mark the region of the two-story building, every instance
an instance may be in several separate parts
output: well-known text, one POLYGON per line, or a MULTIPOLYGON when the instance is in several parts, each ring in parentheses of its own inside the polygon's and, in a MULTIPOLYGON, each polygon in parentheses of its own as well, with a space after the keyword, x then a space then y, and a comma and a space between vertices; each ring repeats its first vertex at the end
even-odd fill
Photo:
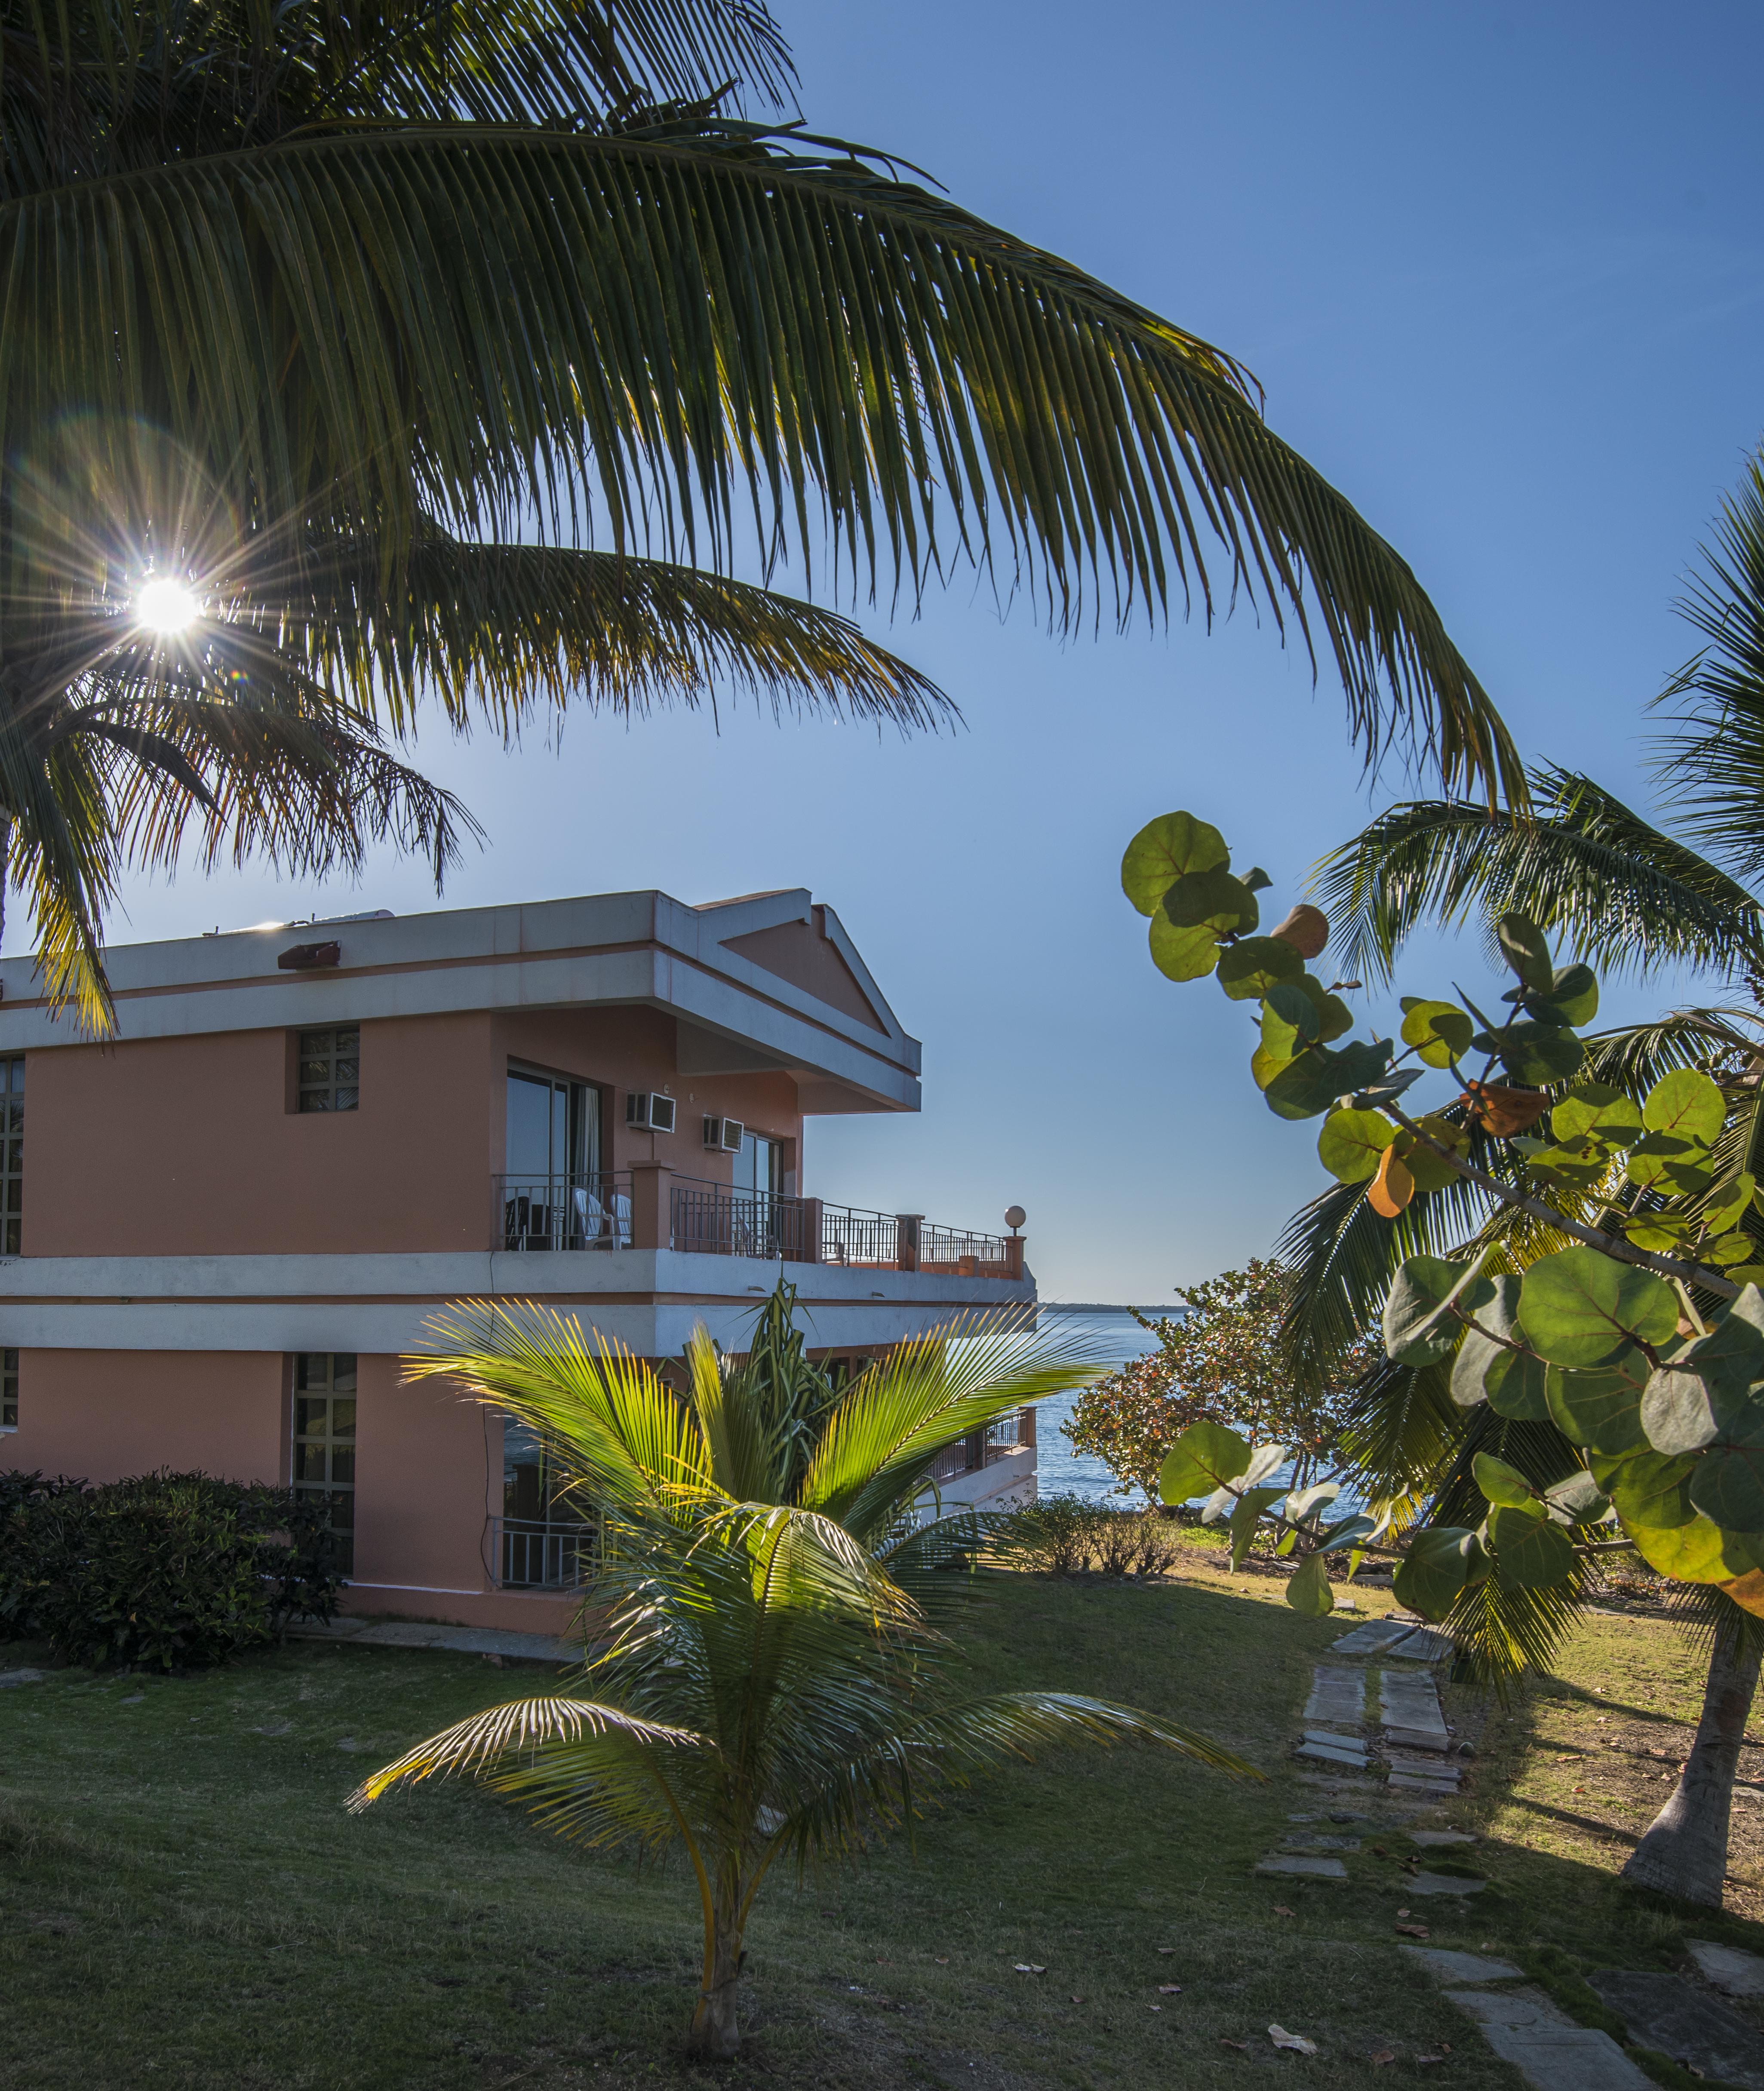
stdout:
MULTIPOLYGON (((651 1360, 676 1360, 695 1321, 735 1350, 781 1271, 795 1283, 813 1351, 848 1364, 968 1311, 1034 1300, 1020 1240, 827 1202, 803 1167, 804 1122, 819 1114, 917 1110, 921 1059, 832 911, 794 889, 691 908, 654 890, 406 916, 353 916, 110 950, 117 1036, 93 1044, 48 1008, 31 960, 0 964, 0 1464, 104 1480, 164 1467, 281 1482, 324 1494, 347 1550, 352 1608, 552 1632, 563 1623, 583 1561, 580 1525, 551 1498, 541 1451, 521 1429, 435 1379, 405 1382, 400 1356, 423 1344, 425 1317, 455 1298, 541 1300, 651 1360)), ((944 1454, 937 1477, 946 1498, 997 1503, 1033 1493, 1033 1416, 944 1454)))

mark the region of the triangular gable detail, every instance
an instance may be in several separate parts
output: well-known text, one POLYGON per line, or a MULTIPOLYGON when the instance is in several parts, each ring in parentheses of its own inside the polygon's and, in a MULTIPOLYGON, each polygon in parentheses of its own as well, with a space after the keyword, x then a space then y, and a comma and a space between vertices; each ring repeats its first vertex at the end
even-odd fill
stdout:
POLYGON ((814 908, 813 921, 796 920, 723 940, 722 946, 878 1033, 890 1036, 890 1027, 879 1015, 841 952, 826 933, 822 908, 814 908))

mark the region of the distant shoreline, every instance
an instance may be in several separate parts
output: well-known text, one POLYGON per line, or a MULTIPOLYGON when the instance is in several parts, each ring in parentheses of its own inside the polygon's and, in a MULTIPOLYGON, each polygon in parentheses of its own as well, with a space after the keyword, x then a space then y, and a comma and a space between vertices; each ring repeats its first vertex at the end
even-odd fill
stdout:
POLYGON ((1055 1313, 1133 1313, 1156 1317, 1174 1317, 1183 1311, 1180 1307, 1169 1303, 1156 1303, 1145 1305, 1117 1303, 1041 1301, 1036 1303, 1039 1312, 1055 1313))

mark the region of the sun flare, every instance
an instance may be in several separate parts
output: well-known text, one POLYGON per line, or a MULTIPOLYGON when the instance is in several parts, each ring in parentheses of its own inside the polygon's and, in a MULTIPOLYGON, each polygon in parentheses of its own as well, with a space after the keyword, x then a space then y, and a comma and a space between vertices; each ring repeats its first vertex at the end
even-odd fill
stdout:
POLYGON ((183 630, 198 617, 201 608, 194 594, 179 581, 166 578, 157 578, 147 581, 140 590, 136 606, 139 623, 159 633, 170 635, 183 630))

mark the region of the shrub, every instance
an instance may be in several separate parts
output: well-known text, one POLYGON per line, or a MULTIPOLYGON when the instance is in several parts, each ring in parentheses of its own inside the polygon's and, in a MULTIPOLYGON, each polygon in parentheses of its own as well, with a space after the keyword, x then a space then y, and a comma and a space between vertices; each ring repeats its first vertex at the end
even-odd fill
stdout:
POLYGON ((276 1640, 295 1618, 330 1616, 339 1580, 324 1507, 284 1491, 192 1474, 160 1472, 93 1488, 16 1475, 0 1477, 0 1619, 11 1633, 47 1639, 59 1659, 99 1666, 188 1669, 207 1666, 276 1640))
POLYGON ((1070 1494, 1047 1497, 1015 1514, 1007 1528, 1000 1547, 1001 1555, 1015 1565, 1049 1574, 1073 1574, 1091 1571, 1115 1576, 1162 1574, 1175 1563, 1179 1551, 1170 1522, 1157 1514, 1096 1504, 1070 1494))

